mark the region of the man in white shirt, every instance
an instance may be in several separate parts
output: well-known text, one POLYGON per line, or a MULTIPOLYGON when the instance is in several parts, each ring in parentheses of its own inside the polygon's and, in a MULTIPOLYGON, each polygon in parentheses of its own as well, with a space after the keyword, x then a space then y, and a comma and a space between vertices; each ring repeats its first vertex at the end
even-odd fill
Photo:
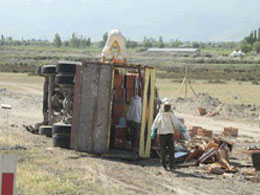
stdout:
POLYGON ((136 152, 138 152, 139 140, 140 136, 140 132, 142 113, 142 98, 136 95, 137 96, 132 97, 131 100, 127 113, 127 122, 130 129, 130 139, 133 151, 136 152))
POLYGON ((184 127, 183 125, 177 118, 171 110, 171 105, 169 102, 165 102, 167 103, 164 103, 164 110, 158 113, 156 117, 152 126, 152 132, 155 133, 155 129, 157 129, 157 132, 159 135, 160 148, 161 162, 162 165, 165 170, 168 170, 166 164, 166 159, 167 147, 170 157, 170 168, 171 170, 175 168, 174 157, 174 141, 173 137, 174 133, 174 129, 178 129, 182 131, 184 131, 184 127))

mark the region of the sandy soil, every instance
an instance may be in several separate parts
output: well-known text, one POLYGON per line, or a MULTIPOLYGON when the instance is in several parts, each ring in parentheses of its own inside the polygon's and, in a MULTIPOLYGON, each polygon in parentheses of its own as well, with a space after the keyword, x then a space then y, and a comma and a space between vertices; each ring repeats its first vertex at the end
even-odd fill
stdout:
MULTIPOLYGON (((259 194, 260 188, 260 184, 251 182, 245 180, 242 173, 252 168, 240 168, 238 173, 234 174, 226 174, 219 176, 210 174, 206 165, 198 167, 194 167, 179 169, 175 172, 167 172, 162 169, 159 164, 158 159, 142 160, 134 162, 117 159, 112 159, 56 148, 52 148, 51 139, 31 134, 25 131, 22 126, 32 124, 42 120, 41 108, 42 99, 41 92, 42 79, 35 83, 28 83, 27 79, 32 79, 24 75, 22 80, 14 82, 8 81, 3 82, 0 77, 0 104, 10 104, 14 109, 10 111, 8 124, 5 110, 0 110, 0 145, 7 144, 7 129, 8 131, 8 144, 18 144, 27 147, 26 152, 18 152, 19 159, 17 180, 18 186, 18 194, 89 194, 113 194, 117 193, 124 194, 178 194, 182 195, 191 194, 196 194, 200 195, 205 194, 259 194), (75 191, 58 191, 59 186, 51 187, 45 186, 46 180, 38 180, 36 184, 35 178, 41 171, 45 171, 46 174, 50 175, 49 180, 53 177, 61 178, 61 187, 65 181, 74 185, 75 191), (76 174, 75 177, 70 174, 76 174)), ((239 128, 239 138, 232 140, 237 143, 233 152, 231 161, 233 165, 251 164, 250 156, 246 150, 247 144, 259 143, 260 139, 259 129, 255 124, 224 121, 220 121, 209 118, 178 113, 179 116, 185 119, 187 125, 199 125, 212 130, 216 133, 220 133, 224 126, 233 126, 239 128)))

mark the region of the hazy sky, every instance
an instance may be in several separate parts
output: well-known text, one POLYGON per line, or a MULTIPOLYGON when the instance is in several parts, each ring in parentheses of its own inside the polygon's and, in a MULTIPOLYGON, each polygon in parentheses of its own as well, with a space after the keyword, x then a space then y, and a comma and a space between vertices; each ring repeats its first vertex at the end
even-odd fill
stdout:
POLYGON ((56 32, 60 33, 62 39, 68 39, 73 32, 92 38, 92 40, 100 40, 105 32, 116 28, 120 29, 125 36, 137 40, 143 40, 144 35, 145 36, 158 38, 161 34, 165 40, 178 39, 184 41, 190 40, 191 41, 216 41, 241 40, 245 36, 253 29, 260 27, 260 4, 259 0, 160 0, 0 0, 0 34, 11 36, 17 39, 26 38, 39 38, 52 40, 56 32))

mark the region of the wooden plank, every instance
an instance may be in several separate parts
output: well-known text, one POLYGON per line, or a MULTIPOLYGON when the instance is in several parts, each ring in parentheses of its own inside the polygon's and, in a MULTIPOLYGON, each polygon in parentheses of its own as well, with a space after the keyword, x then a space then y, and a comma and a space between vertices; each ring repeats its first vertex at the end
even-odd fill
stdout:
POLYGON ((109 128, 111 117, 111 102, 110 102, 112 94, 111 89, 112 76, 111 72, 113 68, 112 66, 107 66, 92 64, 88 64, 83 67, 82 88, 80 100, 78 121, 77 142, 77 149, 80 151, 85 151, 95 153, 103 153, 107 151, 107 140, 109 128))
POLYGON ((143 94, 143 98, 142 115, 141 130, 140 134, 139 151, 139 156, 144 158, 145 157, 144 152, 145 154, 145 142, 144 138, 145 136, 146 116, 147 103, 147 99, 148 83, 149 83, 148 80, 150 75, 150 71, 149 73, 148 69, 145 69, 145 74, 144 81, 145 81, 143 94))
POLYGON ((153 121, 154 104, 154 96, 155 80, 155 70, 152 70, 151 68, 150 73, 150 92, 149 109, 150 109, 148 121, 148 128, 146 144, 145 148, 145 152, 144 156, 145 158, 149 158, 150 157, 151 141, 150 134, 151 136, 151 129, 153 121))
POLYGON ((94 151, 100 153, 98 152, 103 152, 107 151, 107 142, 108 132, 110 128, 111 114, 111 105, 110 101, 112 98, 111 85, 112 75, 111 73, 113 69, 113 67, 100 66, 101 68, 99 73, 99 83, 96 96, 97 103, 96 107, 97 109, 95 113, 96 117, 96 122, 94 126, 94 151))
POLYGON ((93 94, 96 90, 96 78, 96 70, 98 68, 92 65, 86 65, 88 66, 84 66, 83 70, 82 85, 82 90, 80 103, 79 124, 77 138, 78 136, 78 150, 81 151, 93 151, 92 146, 93 148, 92 139, 93 141, 92 134, 92 130, 91 132, 92 127, 93 115, 93 109, 94 101, 93 94))
POLYGON ((75 78, 74 92, 73 99, 73 105, 72 122, 72 126, 70 144, 71 148, 77 150, 77 146, 78 140, 77 135, 78 131, 79 117, 80 107, 79 109, 80 103, 81 92, 82 86, 82 72, 83 68, 84 67, 76 65, 75 78))
POLYGON ((186 64, 185 69, 185 99, 186 101, 188 90, 187 86, 188 84, 188 75, 187 77, 188 71, 188 67, 186 64))
POLYGON ((108 122, 108 127, 107 142, 107 151, 109 151, 110 143, 111 128, 112 118, 112 110, 113 98, 112 91, 113 93, 114 82, 115 68, 114 66, 111 70, 111 80, 110 84, 111 82, 110 93, 110 106, 108 115, 110 118, 108 122))
POLYGON ((53 89, 55 76, 52 75, 47 77, 49 77, 48 93, 48 121, 49 125, 52 125, 53 123, 53 116, 52 118, 53 114, 52 103, 53 89))

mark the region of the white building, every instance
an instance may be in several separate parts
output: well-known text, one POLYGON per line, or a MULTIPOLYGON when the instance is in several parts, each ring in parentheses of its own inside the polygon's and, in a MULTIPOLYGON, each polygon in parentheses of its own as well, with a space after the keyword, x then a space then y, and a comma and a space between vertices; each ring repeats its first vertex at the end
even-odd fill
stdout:
POLYGON ((200 49, 198 48, 150 48, 146 51, 149 53, 168 53, 177 55, 181 56, 188 55, 196 55, 196 56, 200 55, 200 49))
POLYGON ((230 55, 232 57, 244 57, 245 56, 245 52, 244 54, 240 49, 238 52, 234 50, 230 55))

